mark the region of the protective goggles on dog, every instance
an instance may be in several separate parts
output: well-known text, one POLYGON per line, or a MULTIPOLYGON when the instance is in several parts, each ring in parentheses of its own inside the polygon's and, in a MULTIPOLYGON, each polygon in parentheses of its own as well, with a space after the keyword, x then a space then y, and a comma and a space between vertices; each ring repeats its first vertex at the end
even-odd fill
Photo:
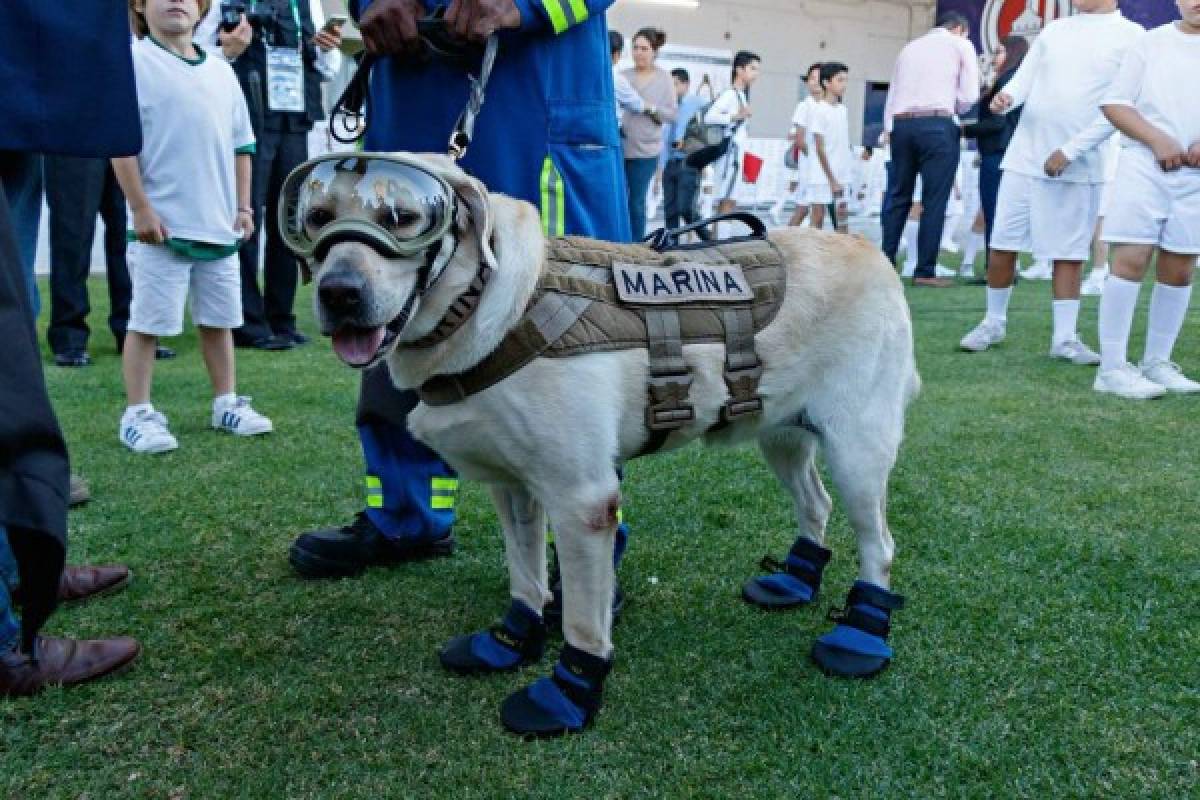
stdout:
POLYGON ((437 247, 454 223, 456 196, 447 182, 408 157, 370 153, 342 153, 310 160, 295 169, 284 182, 279 209, 279 226, 285 245, 305 261, 320 260, 335 241, 357 240, 371 246, 387 257, 411 257, 437 247))

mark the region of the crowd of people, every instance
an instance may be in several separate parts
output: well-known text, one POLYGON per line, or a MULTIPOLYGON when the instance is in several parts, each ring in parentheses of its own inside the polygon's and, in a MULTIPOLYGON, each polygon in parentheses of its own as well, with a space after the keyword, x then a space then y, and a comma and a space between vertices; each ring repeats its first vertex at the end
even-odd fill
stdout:
MULTIPOLYGON (((236 435, 263 435, 275 426, 236 391, 234 345, 281 352, 307 342, 293 314, 298 267, 273 224, 283 178, 307 157, 306 134, 324 115, 319 84, 335 72, 341 32, 322 18, 319 1, 267 0, 264 14, 226 16, 208 0, 130 0, 132 59, 104 91, 111 107, 135 112, 84 152, 60 141, 0 140, 4 197, 0 219, 4 336, 22 346, 1 352, 8 384, 0 396, 0 439, 16 453, 0 475, 0 694, 29 694, 49 683, 79 683, 126 666, 140 650, 131 639, 81 643, 36 635, 55 604, 121 588, 130 578, 125 568, 62 567, 68 480, 64 446, 45 394, 32 337, 39 301, 33 268, 43 190, 50 210, 51 307, 48 336, 54 364, 66 368, 90 365, 86 280, 96 214, 104 218, 112 332, 122 353, 127 402, 118 429, 121 443, 138 454, 166 452, 179 445, 150 397, 154 361, 175 355, 160 340, 180 333, 188 300, 213 388, 211 427, 236 435), (12 612, 17 585, 26 612, 20 624, 12 612)), ((1200 74, 1200 0, 1177 0, 1182 20, 1147 33, 1121 15, 1116 0, 1073 0, 1077 13, 1053 23, 1033 42, 1011 35, 995 55, 991 80, 982 82, 967 18, 952 12, 900 53, 891 82, 880 143, 855 149, 845 100, 850 69, 836 60, 812 64, 792 119, 786 165, 793 224, 848 230, 848 214, 878 202, 884 253, 895 262, 908 229, 912 286, 938 288, 950 283, 936 271, 948 220, 964 214, 971 220, 970 261, 981 247, 988 255, 985 319, 960 344, 975 353, 1002 342, 1020 252, 1053 263, 1052 357, 1098 368, 1094 389, 1133 399, 1200 390, 1170 358, 1187 310, 1200 242, 1200 107, 1187 75, 1200 74), (1077 333, 1082 267, 1100 240, 1111 245, 1111 272, 1098 260, 1091 280, 1101 291, 1098 354, 1077 333), (1127 345, 1141 281, 1156 266, 1145 354, 1139 366, 1128 364, 1127 345), (979 218, 961 197, 977 178, 979 218), (1110 158, 1115 131, 1123 137, 1119 158, 1110 158), (873 178, 872 166, 886 162, 886 180, 873 178)), ((477 40, 503 28, 530 38, 489 86, 491 106, 543 110, 505 125, 481 125, 464 164, 489 186, 537 205, 546 235, 581 234, 619 242, 645 235, 649 189, 660 187, 666 226, 694 225, 704 173, 710 174, 717 213, 733 211, 747 164, 751 97, 762 59, 746 49, 733 55, 728 87, 717 93, 680 67, 668 72, 655 64, 667 36, 649 27, 631 37, 632 68, 618 69, 626 41, 603 23, 607 0, 578 0, 593 13, 564 16, 558 3, 529 6, 532 19, 477 0, 462 0, 444 20, 452 35, 477 40), (571 142, 551 133, 552 106, 606 109, 572 120, 571 142), (522 72, 559 69, 553 96, 522 72)), ((456 475, 408 433, 405 420, 417 402, 377 368, 363 374, 357 423, 365 461, 368 503, 350 524, 300 534, 288 557, 304 578, 338 577, 452 552, 456 475)), ((382 56, 370 85, 368 150, 439 151, 462 103, 446 86, 467 87, 458 64, 408 62, 427 4, 411 0, 350 1, 368 50, 382 56)), ((498 629, 476 633, 470 641, 507 663, 545 622, 541 613, 514 604, 498 629)), ((606 669, 567 647, 563 659, 587 666, 579 679, 597 692, 606 669)), ((129 37, 96 9, 84 37, 129 37)), ((622 521, 613 556, 619 563, 629 531, 622 521)), ((694 234, 706 240, 721 232, 701 225, 694 234)))

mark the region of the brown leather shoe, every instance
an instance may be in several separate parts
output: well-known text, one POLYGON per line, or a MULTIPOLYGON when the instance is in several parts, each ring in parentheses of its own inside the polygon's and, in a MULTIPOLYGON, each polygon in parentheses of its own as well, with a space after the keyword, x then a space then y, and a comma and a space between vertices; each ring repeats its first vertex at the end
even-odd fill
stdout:
POLYGON ((34 661, 24 654, 14 651, 0 657, 0 696, 30 696, 51 685, 72 686, 124 671, 139 655, 142 649, 138 641, 126 637, 104 640, 78 640, 47 637, 38 637, 38 661, 34 661))
POLYGON ((66 566, 63 571, 60 582, 58 598, 63 603, 79 603, 101 596, 114 593, 126 587, 132 580, 132 572, 126 566, 66 566))
POLYGON ((912 280, 912 286, 917 287, 940 288, 948 288, 954 286, 954 282, 948 279, 933 277, 914 277, 912 280))
POLYGON ((91 497, 90 492, 90 488, 86 480, 79 476, 73 474, 70 475, 69 496, 69 507, 77 507, 89 501, 91 497))

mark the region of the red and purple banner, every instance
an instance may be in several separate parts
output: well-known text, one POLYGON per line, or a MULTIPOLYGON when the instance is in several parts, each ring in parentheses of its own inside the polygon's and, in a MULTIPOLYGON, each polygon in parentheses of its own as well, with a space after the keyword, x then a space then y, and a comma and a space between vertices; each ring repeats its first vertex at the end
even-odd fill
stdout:
MULTIPOLYGON (((1012 33, 1033 36, 1052 20, 1071 14, 1071 0, 938 0, 938 13, 957 11, 964 13, 972 23, 972 38, 982 52, 990 54, 1002 38, 1012 33)), ((1178 18, 1178 11, 1175 0, 1122 0, 1119 7, 1125 16, 1148 28, 1156 27, 1178 18)))

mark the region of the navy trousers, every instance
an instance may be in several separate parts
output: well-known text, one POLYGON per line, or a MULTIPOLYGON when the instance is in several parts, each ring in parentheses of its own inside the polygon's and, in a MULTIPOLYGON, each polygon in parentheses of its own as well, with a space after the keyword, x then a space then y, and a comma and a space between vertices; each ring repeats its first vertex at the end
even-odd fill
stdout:
POLYGON ((994 223, 998 195, 1002 174, 1000 166, 1004 156, 1002 152, 982 156, 981 161, 979 182, 981 204, 985 220, 985 240, 989 247, 994 223))
POLYGON ((894 265, 906 222, 912 205, 917 175, 921 177, 923 189, 922 200, 924 210, 918 234, 918 261, 914 277, 933 278, 945 221, 945 211, 953 188, 960 157, 960 129, 951 119, 939 117, 896 119, 891 137, 891 165, 888 188, 882 212, 883 250, 894 265))

